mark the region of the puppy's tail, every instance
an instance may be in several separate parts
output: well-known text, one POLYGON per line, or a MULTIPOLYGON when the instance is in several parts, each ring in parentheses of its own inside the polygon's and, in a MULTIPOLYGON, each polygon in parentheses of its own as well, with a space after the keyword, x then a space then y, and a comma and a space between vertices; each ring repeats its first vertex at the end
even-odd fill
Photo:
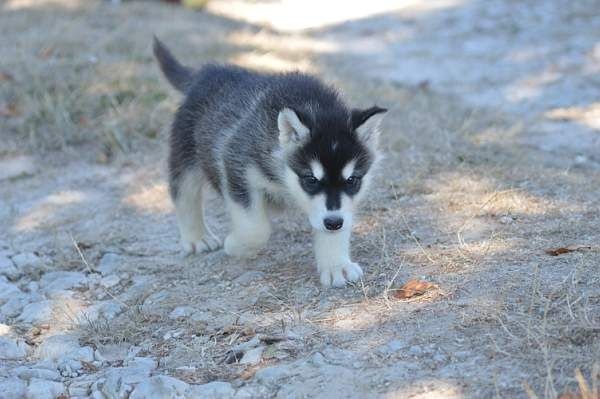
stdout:
POLYGON ((154 55, 157 60, 163 73, 169 82, 178 90, 182 92, 185 92, 189 85, 194 72, 192 69, 182 65, 171 53, 165 45, 154 35, 153 48, 154 55))

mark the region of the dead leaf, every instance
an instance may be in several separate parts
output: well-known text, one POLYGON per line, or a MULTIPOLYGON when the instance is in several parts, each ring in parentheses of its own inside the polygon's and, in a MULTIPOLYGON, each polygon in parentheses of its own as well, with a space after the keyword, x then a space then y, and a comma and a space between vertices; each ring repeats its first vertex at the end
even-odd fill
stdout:
POLYGON ((553 256, 557 256, 559 255, 573 252, 591 250, 591 246, 583 245, 570 245, 566 247, 560 247, 551 249, 547 249, 545 252, 550 255, 553 256))
POLYGON ((438 288, 437 284, 430 283, 426 281, 418 280, 414 279, 410 280, 394 292, 393 297, 397 299, 405 299, 414 297, 422 295, 431 290, 438 288))
POLYGON ((53 55, 54 51, 55 50, 53 46, 48 46, 39 51, 38 56, 39 58, 43 59, 47 59, 53 55))
POLYGON ((5 81, 9 82, 14 81, 14 77, 10 74, 8 72, 0 71, 0 81, 5 81))
POLYGON ((17 107, 16 103, 12 102, 5 105, 1 106, 0 107, 0 117, 15 117, 20 115, 20 111, 17 107))

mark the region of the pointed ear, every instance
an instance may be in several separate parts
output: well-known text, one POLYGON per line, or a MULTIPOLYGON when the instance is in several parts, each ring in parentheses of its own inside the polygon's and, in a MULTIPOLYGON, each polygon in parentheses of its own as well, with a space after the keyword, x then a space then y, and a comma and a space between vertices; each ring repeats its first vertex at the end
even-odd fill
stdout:
POLYGON ((310 131, 306 125, 302 123, 297 113, 293 110, 289 108, 284 108, 279 112, 278 117, 279 140, 283 147, 284 146, 301 142, 310 135, 310 131))
POLYGON ((387 109, 381 108, 377 106, 372 107, 364 110, 353 109, 352 112, 351 119, 352 127, 356 132, 359 138, 365 143, 371 145, 376 145, 379 134, 379 126, 387 109))

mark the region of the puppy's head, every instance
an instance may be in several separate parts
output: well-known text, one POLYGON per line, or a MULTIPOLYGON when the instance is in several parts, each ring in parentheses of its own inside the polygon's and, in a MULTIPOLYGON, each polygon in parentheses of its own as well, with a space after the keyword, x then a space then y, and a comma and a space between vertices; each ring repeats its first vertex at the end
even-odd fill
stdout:
POLYGON ((368 109, 360 110, 314 113, 285 108, 279 112, 278 118, 279 138, 281 146, 284 151, 286 164, 285 181, 288 191, 308 216, 313 229, 333 232, 347 228, 351 228, 354 208, 366 190, 370 179, 370 172, 376 159, 379 131, 378 127, 385 109, 375 106, 368 109))

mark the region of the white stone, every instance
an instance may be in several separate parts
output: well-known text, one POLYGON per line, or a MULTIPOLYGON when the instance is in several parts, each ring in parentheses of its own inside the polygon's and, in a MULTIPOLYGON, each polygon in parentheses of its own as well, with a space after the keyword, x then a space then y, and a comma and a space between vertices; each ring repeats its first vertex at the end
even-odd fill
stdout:
POLYGON ((128 399, 163 398, 167 399, 174 398, 181 398, 185 397, 189 387, 187 383, 169 376, 159 375, 161 376, 155 376, 144 381, 137 385, 128 399))
POLYGON ((265 273, 260 271, 247 271, 235 279, 234 282, 235 283, 243 285, 258 280, 265 278, 265 273))
POLYGON ((241 364, 245 364, 254 365, 260 363, 264 349, 264 347, 257 347, 246 352, 242 358, 239 363, 241 364))
POLYGON ((171 319, 175 319, 183 317, 188 317, 194 312, 194 308, 193 308, 189 306, 178 306, 169 314, 169 318, 171 319))
POLYGON ((235 391, 231 384, 227 382, 218 381, 214 381, 206 384, 198 385, 190 385, 188 393, 189 391, 188 397, 191 398, 216 399, 224 399, 233 397, 235 391))
POLYGON ((55 304, 53 300, 43 300, 45 301, 36 302, 26 305, 17 320, 22 323, 37 325, 47 323, 52 320, 54 307, 55 304))
POLYGON ((38 347, 35 354, 40 360, 50 360, 54 361, 60 359, 68 359, 88 361, 89 362, 94 360, 93 349, 90 347, 81 347, 78 342, 78 338, 74 335, 66 334, 58 334, 46 338, 38 347))
POLYGON ((46 293, 81 288, 86 287, 88 283, 87 278, 84 273, 79 272, 61 271, 56 271, 45 273, 40 280, 40 286, 46 293))
POLYGON ((151 370, 155 370, 157 368, 157 364, 156 360, 153 359, 148 357, 134 357, 134 358, 127 361, 126 364, 129 367, 139 368, 151 370))
POLYGON ((0 399, 9 399, 22 398, 25 396, 26 388, 26 383, 18 378, 13 377, 11 378, 6 378, 4 379, 0 378, 0 399))
POLYGON ((65 388, 63 384, 59 382, 45 380, 33 379, 29 382, 26 391, 26 399, 54 399, 61 395, 61 394, 65 393, 65 388))
POLYGON ((119 398, 126 397, 133 390, 133 386, 146 380, 150 375, 150 370, 141 368, 127 367, 120 368, 111 368, 106 371, 105 376, 105 380, 100 390, 107 398, 119 398))
POLYGON ((11 374, 25 380, 37 379, 40 380, 60 380, 60 374, 53 369, 41 368, 38 367, 32 368, 25 366, 20 366, 15 369, 11 370, 11 374))
POLYGON ((280 379, 288 378, 293 374, 291 370, 288 366, 273 366, 264 368, 256 372, 255 377, 256 380, 264 384, 273 384, 277 383, 280 379))
POLYGON ((0 276, 0 303, 4 303, 10 299, 16 294, 21 293, 21 290, 15 285, 9 282, 5 276, 0 276))
POLYGON ((19 359, 25 357, 27 353, 27 347, 24 342, 20 342, 5 336, 0 336, 0 359, 19 359))
POLYGON ((32 253, 21 253, 12 257, 12 261, 21 273, 30 274, 36 273, 43 269, 44 265, 42 259, 36 255, 32 253))
POLYGON ((22 311, 25 306, 31 302, 31 296, 27 294, 23 293, 16 293, 13 297, 8 300, 5 304, 0 307, 0 314, 6 318, 12 318, 18 316, 22 311))
POLYGON ((86 323, 90 321, 95 321, 99 319, 111 320, 118 315, 123 311, 123 305, 115 301, 110 300, 108 301, 104 301, 98 302, 86 309, 82 311, 82 315, 81 320, 78 321, 81 323, 86 323))
POLYGON ((4 255, 0 255, 0 275, 4 275, 10 280, 16 280, 24 274, 14 265, 10 258, 4 255))
POLYGON ((119 284, 120 280, 119 276, 113 274, 102 278, 100 281, 100 285, 106 288, 110 288, 115 286, 119 284))
POLYGON ((100 272, 102 275, 106 275, 113 274, 119 270, 119 266, 125 262, 122 256, 114 253, 105 253, 102 257, 96 270, 100 272))

